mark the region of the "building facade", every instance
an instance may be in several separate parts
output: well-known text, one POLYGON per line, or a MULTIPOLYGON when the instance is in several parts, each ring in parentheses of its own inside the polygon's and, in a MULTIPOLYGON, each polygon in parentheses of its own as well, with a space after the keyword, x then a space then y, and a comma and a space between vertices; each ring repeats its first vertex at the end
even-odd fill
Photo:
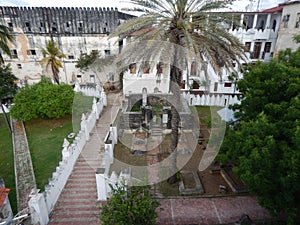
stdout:
POLYGON ((116 9, 110 8, 63 8, 25 7, 0 7, 0 23, 6 25, 12 30, 15 37, 15 42, 10 44, 12 58, 3 55, 5 62, 11 64, 13 72, 20 80, 20 83, 33 83, 39 81, 42 75, 51 77, 52 73, 39 63, 44 58, 41 49, 46 47, 46 41, 52 38, 59 48, 67 57, 63 60, 63 69, 61 69, 59 75, 62 82, 71 84, 77 81, 80 83, 92 83, 96 82, 97 76, 92 71, 82 72, 74 66, 81 53, 89 53, 93 50, 98 50, 102 56, 118 53, 120 48, 122 48, 122 42, 116 42, 116 39, 108 39, 108 35, 123 21, 134 16, 120 12, 116 9))

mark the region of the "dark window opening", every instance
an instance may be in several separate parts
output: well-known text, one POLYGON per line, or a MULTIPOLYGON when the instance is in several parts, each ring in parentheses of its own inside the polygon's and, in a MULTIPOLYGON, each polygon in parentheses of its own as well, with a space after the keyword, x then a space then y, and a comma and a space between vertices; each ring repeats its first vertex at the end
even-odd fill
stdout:
POLYGON ((275 31, 277 22, 275 21, 277 20, 273 20, 272 29, 274 31, 275 31))
POLYGON ((271 48, 271 42, 267 42, 265 43, 264 52, 265 52, 269 53, 271 48))
POLYGON ((254 59, 258 59, 260 55, 261 48, 262 42, 255 42, 254 47, 253 57, 254 59))
POLYGON ((12 22, 8 22, 8 26, 9 28, 13 28, 13 23, 12 22))
POLYGON ((112 53, 111 52, 110 50, 104 50, 106 56, 108 56, 112 53))
POLYGON ((12 49, 14 50, 11 50, 11 54, 12 58, 16 59, 17 58, 18 58, 17 50, 16 49, 12 49))
POLYGON ((74 55, 68 55, 68 59, 74 59, 75 58, 74 55))
POLYGON ((245 50, 246 52, 250 52, 251 46, 251 42, 246 42, 245 45, 245 50))
POLYGON ((284 16, 283 15, 284 28, 288 28, 288 22, 290 18, 290 15, 288 14, 284 16))
POLYGON ((36 55, 36 50, 27 50, 27 55, 36 55))
POLYGON ((130 74, 135 74, 136 72, 136 64, 134 63, 129 65, 130 74))
POLYGON ((30 23, 29 22, 25 22, 26 31, 29 32, 31 31, 30 23))
POLYGON ((231 87, 232 85, 232 83, 226 82, 224 83, 224 87, 231 87))
POLYGON ((20 69, 22 69, 22 64, 17 64, 17 68, 20 69))
POLYGON ((163 63, 161 62, 160 61, 157 65, 157 73, 159 74, 163 73, 163 63))
POLYGON ((214 85, 214 91, 216 92, 218 89, 218 82, 215 82, 214 85))

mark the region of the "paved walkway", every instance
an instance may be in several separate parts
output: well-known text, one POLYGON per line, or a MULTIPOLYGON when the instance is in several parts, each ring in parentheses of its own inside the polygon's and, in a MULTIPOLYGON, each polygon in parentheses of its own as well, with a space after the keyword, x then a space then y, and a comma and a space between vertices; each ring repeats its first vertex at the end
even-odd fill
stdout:
POLYGON ((14 151, 14 163, 15 173, 16 191, 17 195, 18 211, 20 211, 28 207, 28 203, 29 195, 32 189, 36 187, 35 177, 33 168, 29 149, 25 130, 23 122, 12 119, 12 125, 13 133, 12 135, 14 151))
POLYGON ((165 210, 159 212, 158 225, 186 225, 190 224, 197 225, 220 224, 225 224, 234 223, 238 221, 243 214, 247 214, 252 221, 259 221, 271 218, 267 210, 263 208, 258 205, 256 197, 250 196, 235 196, 231 197, 202 198, 168 199, 160 199, 161 207, 165 210))
POLYGON ((101 116, 92 132, 90 139, 87 143, 82 151, 68 180, 50 217, 49 225, 85 225, 83 224, 93 225, 100 224, 99 219, 101 202, 97 202, 97 194, 95 173, 97 168, 101 165, 104 155, 104 140, 109 130, 110 124, 118 111, 120 99, 117 95, 110 95, 108 98, 108 106, 103 111, 101 116))

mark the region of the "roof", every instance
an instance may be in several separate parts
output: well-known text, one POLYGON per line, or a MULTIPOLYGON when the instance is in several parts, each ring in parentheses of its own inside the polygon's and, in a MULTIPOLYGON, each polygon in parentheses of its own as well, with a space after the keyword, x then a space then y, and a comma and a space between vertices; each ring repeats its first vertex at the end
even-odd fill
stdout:
POLYGON ((0 208, 3 206, 4 202, 8 195, 10 190, 9 188, 4 188, 0 187, 0 208))
POLYGON ((278 5, 278 6, 271 8, 263 10, 262 12, 269 13, 277 12, 281 12, 282 11, 284 6, 282 5, 278 5))

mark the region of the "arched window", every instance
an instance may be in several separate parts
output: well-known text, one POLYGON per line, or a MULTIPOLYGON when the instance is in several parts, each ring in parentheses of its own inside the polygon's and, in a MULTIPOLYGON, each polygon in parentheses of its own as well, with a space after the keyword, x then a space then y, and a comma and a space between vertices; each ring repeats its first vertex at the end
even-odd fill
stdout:
POLYGON ((272 30, 275 31, 277 23, 275 19, 274 18, 272 25, 272 30))

